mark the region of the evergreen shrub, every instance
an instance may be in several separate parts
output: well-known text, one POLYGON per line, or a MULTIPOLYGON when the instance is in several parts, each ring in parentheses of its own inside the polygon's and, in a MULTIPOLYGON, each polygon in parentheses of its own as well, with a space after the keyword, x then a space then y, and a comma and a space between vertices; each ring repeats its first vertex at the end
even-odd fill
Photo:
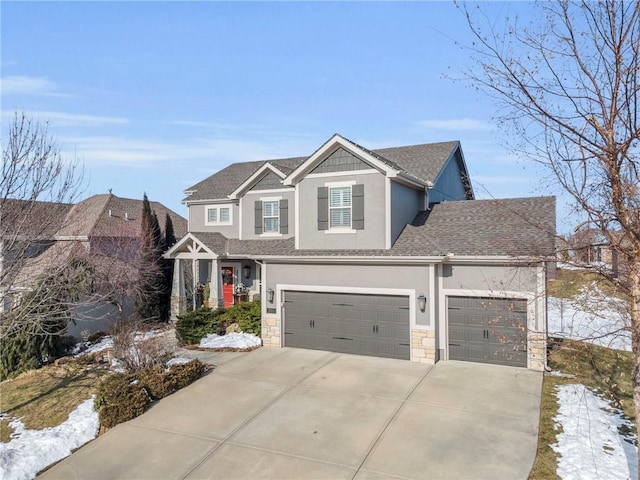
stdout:
POLYGON ((200 340, 210 334, 224 335, 227 327, 236 322, 242 331, 261 336, 261 304, 259 299, 251 302, 238 303, 229 308, 212 310, 208 308, 202 308, 178 317, 175 329, 178 340, 181 345, 189 345, 198 344, 200 340))
POLYGON ((198 360, 193 360, 189 363, 174 365, 167 369, 158 365, 146 368, 135 373, 117 373, 108 377, 101 382, 95 401, 95 406, 98 411, 101 427, 110 428, 120 423, 136 418, 149 408, 151 402, 163 398, 188 385, 200 377, 205 370, 205 365, 198 360))

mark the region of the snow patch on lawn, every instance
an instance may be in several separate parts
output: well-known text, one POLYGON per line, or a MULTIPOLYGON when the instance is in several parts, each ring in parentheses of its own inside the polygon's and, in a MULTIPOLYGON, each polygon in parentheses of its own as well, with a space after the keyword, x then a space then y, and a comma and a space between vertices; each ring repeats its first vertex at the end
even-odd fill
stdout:
POLYGON ((210 334, 201 340, 199 346, 202 348, 230 348, 247 349, 261 346, 261 339, 253 334, 241 333, 230 333, 226 335, 221 336, 214 334, 210 334))
POLYGON ((621 435, 618 430, 619 426, 631 427, 631 423, 622 416, 620 410, 612 408, 610 404, 596 395, 581 384, 559 385, 556 393, 559 403, 558 415, 553 418, 564 431, 557 435, 557 443, 550 447, 559 454, 557 474, 564 480, 575 479, 622 479, 637 478, 638 449, 631 443, 637 439, 635 435, 627 437, 621 435))
POLYGON ((94 400, 92 398, 83 402, 71 413, 65 422, 55 427, 51 427, 40 430, 27 430, 20 419, 14 419, 9 424, 14 430, 9 443, 0 443, 0 478, 7 480, 28 480, 34 478, 39 471, 71 454, 72 450, 78 448, 96 437, 99 427, 98 415, 94 408, 94 400))
POLYGON ((626 328, 629 323, 627 305, 620 299, 609 297, 599 290, 596 285, 583 288, 582 292, 574 298, 568 299, 548 297, 548 330, 549 336, 553 336, 589 342, 601 346, 614 349, 631 351, 630 329, 626 328))

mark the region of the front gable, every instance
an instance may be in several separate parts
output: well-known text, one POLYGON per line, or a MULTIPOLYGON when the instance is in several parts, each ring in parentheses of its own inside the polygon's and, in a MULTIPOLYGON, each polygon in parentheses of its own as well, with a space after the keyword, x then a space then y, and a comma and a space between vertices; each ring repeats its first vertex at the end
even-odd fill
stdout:
POLYGON ((278 189, 283 187, 282 178, 273 171, 269 171, 253 184, 249 189, 251 191, 258 191, 265 190, 278 189))
POLYGON ((288 176, 284 180, 284 185, 294 186, 309 174, 334 174, 342 172, 350 172, 366 170, 376 170, 390 177, 396 176, 398 172, 371 153, 337 134, 335 134, 288 176))
POLYGON ((252 190, 263 190, 285 188, 282 182, 285 177, 285 174, 273 165, 267 162, 244 181, 228 196, 231 199, 237 199, 242 196, 245 192, 252 190))
POLYGON ((363 170, 369 170, 375 168, 351 152, 342 147, 338 147, 320 163, 310 171, 309 175, 318 174, 356 171, 363 170))

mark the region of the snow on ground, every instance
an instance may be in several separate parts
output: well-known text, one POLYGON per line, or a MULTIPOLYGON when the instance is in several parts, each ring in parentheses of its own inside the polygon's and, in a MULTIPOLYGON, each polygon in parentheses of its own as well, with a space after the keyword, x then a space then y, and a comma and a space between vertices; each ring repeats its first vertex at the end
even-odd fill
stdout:
POLYGON ((25 480, 34 478, 38 471, 71 454, 72 450, 77 448, 96 437, 99 427, 98 415, 94 408, 94 401, 92 397, 80 404, 69 416, 65 422, 55 427, 46 428, 42 430, 29 430, 25 428, 20 419, 11 420, 10 425, 14 430, 10 443, 0 443, 0 478, 7 480, 25 480))
POLYGON ((175 357, 171 359, 166 363, 166 367, 168 368, 174 365, 179 365, 188 363, 192 361, 193 361, 193 359, 184 357, 175 357))
POLYGON ((210 334, 201 340, 199 346, 202 348, 231 348, 246 349, 261 346, 261 339, 253 334, 241 333, 230 333, 223 336, 219 336, 215 334, 210 334))
POLYGON ((550 447, 559 455, 557 475, 564 480, 581 479, 605 479, 609 480, 637 478, 638 449, 630 442, 635 440, 635 434, 632 438, 620 436, 618 426, 631 426, 630 422, 622 417, 621 412, 580 384, 557 386, 557 396, 559 404, 559 413, 554 419, 564 430, 557 435, 557 443, 550 447))
POLYGON ((624 304, 620 299, 608 297, 594 285, 590 285, 574 298, 567 299, 548 297, 548 329, 549 335, 577 340, 583 340, 597 345, 620 350, 631 350, 630 332, 624 329, 628 322, 628 314, 624 304))

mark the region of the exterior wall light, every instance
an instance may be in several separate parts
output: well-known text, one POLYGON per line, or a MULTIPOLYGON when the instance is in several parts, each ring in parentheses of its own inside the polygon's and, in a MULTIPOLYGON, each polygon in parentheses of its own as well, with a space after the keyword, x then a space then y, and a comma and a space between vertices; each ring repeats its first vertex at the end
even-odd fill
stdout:
POLYGON ((250 277, 251 271, 251 267, 250 265, 246 265, 241 269, 243 270, 244 278, 248 279, 250 277))
POLYGON ((267 301, 270 303, 273 303, 274 298, 274 294, 275 294, 274 290, 269 288, 269 289, 266 290, 267 301))
POLYGON ((427 300, 424 294, 421 294, 417 297, 418 307, 421 312, 425 312, 426 306, 426 302, 427 300))

